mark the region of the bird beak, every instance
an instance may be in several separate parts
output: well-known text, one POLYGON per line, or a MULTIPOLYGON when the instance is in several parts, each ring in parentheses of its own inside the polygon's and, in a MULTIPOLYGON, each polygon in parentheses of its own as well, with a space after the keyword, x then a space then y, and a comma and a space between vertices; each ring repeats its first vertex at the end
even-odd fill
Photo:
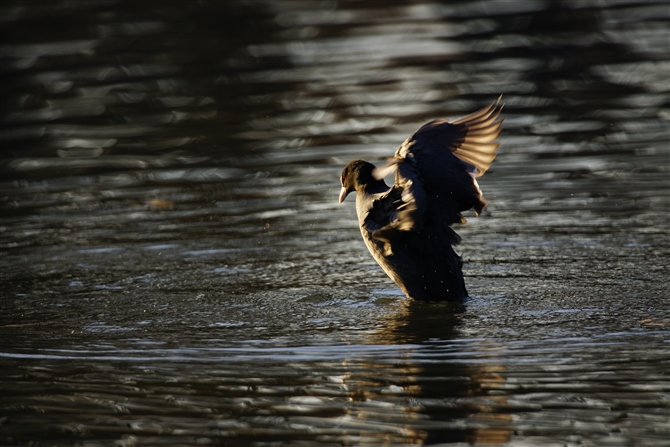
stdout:
POLYGON ((340 192, 339 199, 339 203, 342 203, 346 198, 348 194, 348 192, 345 187, 342 187, 340 192))

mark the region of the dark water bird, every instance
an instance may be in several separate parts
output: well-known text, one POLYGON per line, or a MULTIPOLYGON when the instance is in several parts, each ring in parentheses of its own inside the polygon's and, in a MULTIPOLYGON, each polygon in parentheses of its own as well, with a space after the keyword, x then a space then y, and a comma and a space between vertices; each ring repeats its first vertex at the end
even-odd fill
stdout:
POLYGON ((453 122, 441 119, 428 122, 403 142, 387 164, 378 168, 363 160, 350 161, 342 171, 339 203, 343 202, 349 193, 356 191, 356 208, 360 229, 365 243, 371 254, 391 279, 411 298, 423 301, 463 301, 468 297, 462 273, 462 261, 453 248, 461 239, 449 225, 465 221, 460 213, 473 208, 478 215, 486 204, 476 179, 485 173, 495 158, 499 143, 493 142, 501 133, 501 97, 489 106, 453 122), (395 171, 394 186, 388 187, 382 178, 395 171))

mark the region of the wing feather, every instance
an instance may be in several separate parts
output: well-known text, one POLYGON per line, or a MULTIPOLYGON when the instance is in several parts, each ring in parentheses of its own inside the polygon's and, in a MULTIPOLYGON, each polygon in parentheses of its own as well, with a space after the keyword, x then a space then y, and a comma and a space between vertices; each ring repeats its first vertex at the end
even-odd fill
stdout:
POLYGON ((467 138, 467 143, 478 144, 482 144, 489 143, 495 140, 499 136, 502 131, 503 130, 499 128, 497 131, 485 133, 478 133, 475 131, 468 133, 467 138))
POLYGON ((494 159, 496 155, 487 154, 473 153, 469 153, 461 156, 462 159, 467 162, 475 166, 479 164, 487 164, 485 163, 491 164, 494 159))
POLYGON ((458 149, 465 153, 470 152, 476 153, 491 154, 495 157, 495 151, 499 148, 499 143, 477 144, 471 144, 468 139, 468 143, 462 143, 458 149))
POLYGON ((472 120, 485 119, 493 113, 498 103, 502 97, 502 94, 496 102, 486 107, 481 109, 478 111, 457 120, 452 123, 454 124, 462 124, 472 120))
POLYGON ((470 122, 462 123, 467 126, 468 130, 491 129, 491 125, 495 123, 496 120, 499 116, 502 110, 502 107, 494 114, 489 117, 485 120, 481 120, 470 122))
POLYGON ((442 215, 443 220, 449 224, 460 220, 460 211, 473 208, 479 213, 485 203, 475 178, 484 174, 496 157, 499 143, 494 142, 502 132, 500 116, 502 109, 501 96, 491 105, 455 121, 435 120, 424 125, 400 145, 394 156, 372 172, 377 180, 395 171, 395 182, 392 190, 396 191, 393 201, 387 202, 393 209, 393 218, 372 233, 372 237, 384 242, 385 252, 390 253, 390 244, 400 234, 413 231, 421 231, 428 208, 442 215))
POLYGON ((464 161, 473 165, 476 169, 475 177, 480 177, 487 171, 495 158, 499 143, 492 143, 500 134, 502 130, 501 126, 504 119, 499 119, 503 106, 500 102, 501 96, 497 101, 481 111, 467 116, 454 122, 454 124, 459 124, 465 127, 464 137, 461 141, 454 145, 451 149, 455 156, 464 161), (476 153, 483 154, 487 154, 487 157, 480 157, 473 155, 476 153))

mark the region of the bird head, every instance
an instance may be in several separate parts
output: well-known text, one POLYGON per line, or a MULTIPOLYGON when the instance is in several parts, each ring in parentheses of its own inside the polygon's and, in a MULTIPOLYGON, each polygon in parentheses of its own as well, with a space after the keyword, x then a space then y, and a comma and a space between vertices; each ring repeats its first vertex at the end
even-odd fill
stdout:
POLYGON ((348 163, 343 170, 340 178, 341 186, 342 186, 339 197, 339 203, 342 203, 350 192, 364 188, 369 184, 375 182, 379 182, 373 177, 372 173, 376 166, 363 160, 355 160, 348 163))

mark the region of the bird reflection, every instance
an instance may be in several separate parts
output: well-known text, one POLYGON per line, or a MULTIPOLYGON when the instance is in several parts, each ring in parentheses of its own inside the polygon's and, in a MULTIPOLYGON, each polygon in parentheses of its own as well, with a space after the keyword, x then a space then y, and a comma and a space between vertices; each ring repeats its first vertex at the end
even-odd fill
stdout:
MULTIPOLYGON (((403 398, 404 405, 396 404, 385 411, 386 418, 409 427, 411 435, 406 441, 423 444, 450 442, 467 442, 473 445, 487 445, 508 442, 512 437, 511 414, 498 409, 508 405, 505 396, 488 396, 489 390, 498 388, 505 382, 503 365, 495 363, 486 364, 479 361, 486 351, 497 348, 492 341, 465 341, 459 329, 465 306, 458 303, 427 304, 411 302, 386 320, 382 329, 370 335, 370 343, 394 346, 411 346, 392 367, 385 363, 364 365, 364 376, 352 372, 344 381, 350 390, 352 400, 369 403, 388 400, 390 394, 403 398)), ((357 418, 369 418, 368 413, 356 413, 357 418)))

